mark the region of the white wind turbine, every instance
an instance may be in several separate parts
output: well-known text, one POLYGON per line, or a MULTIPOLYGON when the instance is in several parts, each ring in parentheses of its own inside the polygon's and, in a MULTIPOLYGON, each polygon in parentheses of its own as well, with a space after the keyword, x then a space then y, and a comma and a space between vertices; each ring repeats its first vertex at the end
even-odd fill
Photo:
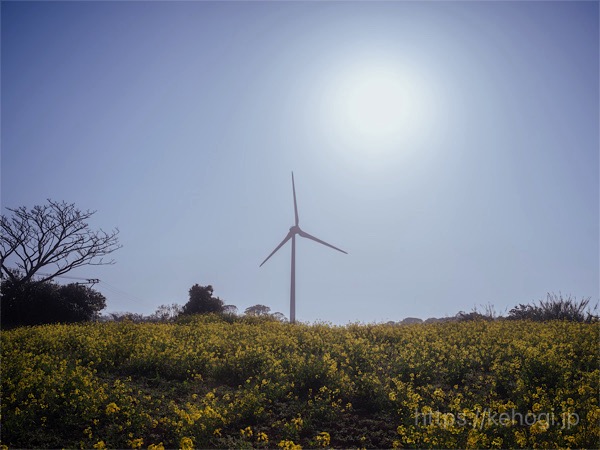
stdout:
POLYGON ((292 173, 292 181, 295 217, 295 224, 290 228, 288 233, 282 241, 260 265, 259 268, 289 240, 292 239, 291 262, 291 275, 290 298, 290 322, 295 324, 295 239, 296 235, 307 238, 341 252, 346 254, 348 253, 309 234, 300 229, 299 224, 299 220, 295 189, 293 171, 292 173))

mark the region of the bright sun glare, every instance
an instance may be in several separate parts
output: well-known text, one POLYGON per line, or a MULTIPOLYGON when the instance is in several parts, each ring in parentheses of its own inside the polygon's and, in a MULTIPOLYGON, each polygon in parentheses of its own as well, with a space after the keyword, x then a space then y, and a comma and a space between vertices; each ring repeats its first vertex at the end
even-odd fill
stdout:
POLYGON ((343 106, 340 112, 344 121, 359 134, 372 138, 388 137, 394 133, 403 121, 403 116, 408 106, 404 87, 397 74, 377 68, 376 70, 365 70, 350 77, 346 81, 346 85, 342 87, 344 94, 342 98, 343 106))
POLYGON ((425 80, 414 71, 393 63, 356 64, 347 66, 331 79, 326 95, 325 120, 328 134, 347 151, 354 150, 361 156, 385 155, 404 148, 424 136, 432 118, 432 103, 431 90, 427 88, 425 80))

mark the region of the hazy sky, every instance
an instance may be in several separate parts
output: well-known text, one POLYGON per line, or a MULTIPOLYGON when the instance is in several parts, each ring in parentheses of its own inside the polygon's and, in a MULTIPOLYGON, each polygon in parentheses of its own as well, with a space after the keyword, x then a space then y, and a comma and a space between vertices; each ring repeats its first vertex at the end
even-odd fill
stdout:
POLYGON ((119 228, 123 248, 114 254, 116 265, 84 268, 70 274, 103 280, 96 288, 107 297, 109 311, 153 312, 161 303, 185 303, 192 284, 213 284, 215 294, 241 310, 260 302, 289 316, 290 244, 259 269, 259 264, 285 236, 294 220, 290 173, 294 170, 301 226, 305 231, 347 251, 348 256, 302 238, 297 241, 297 320, 341 323, 450 315, 492 302, 497 311, 543 298, 547 291, 599 299, 599 5, 595 2, 335 2, 1 2, 2 207, 43 204, 47 198, 75 203, 79 208, 97 210, 92 227, 119 228))

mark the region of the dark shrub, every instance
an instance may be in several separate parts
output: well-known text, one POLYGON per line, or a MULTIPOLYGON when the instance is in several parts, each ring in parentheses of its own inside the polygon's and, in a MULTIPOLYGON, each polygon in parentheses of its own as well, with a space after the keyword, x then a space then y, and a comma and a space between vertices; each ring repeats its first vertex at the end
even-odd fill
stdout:
POLYGON ((554 320, 561 320, 579 322, 593 322, 598 320, 598 316, 593 314, 598 306, 591 311, 587 308, 590 302, 590 298, 586 298, 578 300, 570 296, 563 298, 562 294, 554 294, 548 293, 546 300, 541 300, 536 304, 521 304, 509 311, 508 319, 517 320, 547 321, 554 320))

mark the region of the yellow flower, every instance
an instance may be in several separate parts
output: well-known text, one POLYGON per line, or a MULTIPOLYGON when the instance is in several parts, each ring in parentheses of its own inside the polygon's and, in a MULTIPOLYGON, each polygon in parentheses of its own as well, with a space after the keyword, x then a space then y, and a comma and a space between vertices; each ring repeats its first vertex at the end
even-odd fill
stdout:
POLYGON ((128 441, 128 443, 132 449, 134 449, 141 448, 141 447, 143 444, 143 438, 136 438, 138 439, 133 439, 128 441))
POLYGON ((252 437, 253 433, 252 428, 249 426, 244 429, 240 430, 240 433, 242 437, 252 437))
POLYGON ((544 420, 537 420, 532 426, 531 424, 530 430, 532 434, 540 434, 547 431, 549 427, 549 423, 544 420))
POLYGON ((263 432, 259 432, 258 434, 257 432, 257 441, 260 442, 268 442, 268 438, 267 434, 263 432))
POLYGON ((493 439, 491 444, 491 448, 502 448, 503 440, 502 438, 498 437, 497 437, 493 439))
POLYGON ((191 450, 194 448, 192 439, 188 437, 183 437, 180 441, 180 446, 181 450, 191 450))
POLYGON ((300 417, 296 418, 293 418, 291 421, 297 430, 299 430, 302 428, 303 424, 303 419, 300 417))
POLYGON ((438 388, 433 392, 433 396, 438 399, 441 400, 443 400, 445 397, 444 391, 438 388))
POLYGON ((520 447, 524 447, 527 446, 527 438, 524 432, 523 431, 515 430, 514 434, 515 436, 515 441, 520 447))
POLYGON ((106 406, 106 414, 109 415, 117 412, 121 410, 120 409, 113 401, 106 406))
POLYGON ((158 443, 160 444, 151 444, 148 446, 148 450, 165 450, 164 446, 162 442, 158 443))
POLYGON ((330 442, 330 434, 327 432, 321 432, 316 436, 316 440, 319 446, 324 447, 325 447, 329 446, 330 442))
POLYGON ((279 447, 283 450, 302 450, 302 448, 300 445, 296 444, 292 441, 288 440, 283 440, 278 443, 278 447, 279 447))
POLYGON ((95 444, 93 446, 94 449, 106 449, 106 445, 104 441, 102 439, 95 444))

